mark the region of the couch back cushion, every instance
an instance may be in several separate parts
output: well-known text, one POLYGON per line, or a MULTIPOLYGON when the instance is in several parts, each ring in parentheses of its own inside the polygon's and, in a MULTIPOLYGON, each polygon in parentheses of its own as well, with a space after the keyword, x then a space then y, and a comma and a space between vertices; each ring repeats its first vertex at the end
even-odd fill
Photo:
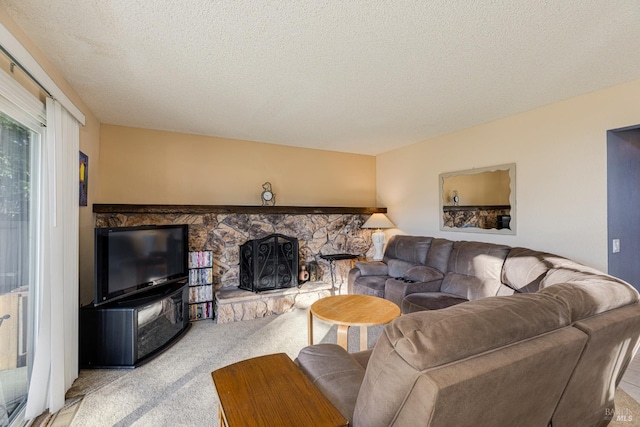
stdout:
POLYGON ((439 238, 434 238, 431 243, 426 259, 426 265, 436 269, 443 273, 447 271, 448 262, 453 248, 453 241, 439 238))
MULTIPOLYGON (((485 391, 494 391, 505 398, 514 392, 511 387, 518 387, 518 398, 525 400, 531 396, 528 382, 522 384, 522 378, 527 372, 512 373, 520 366, 526 371, 534 368, 549 377, 542 387, 549 391, 553 382, 553 393, 557 400, 567 380, 584 344, 584 335, 570 327, 570 310, 560 301, 547 295, 522 294, 505 297, 497 297, 468 302, 441 310, 419 312, 402 316, 387 326, 378 341, 371 356, 356 404, 353 423, 358 426, 406 425, 396 421, 413 419, 411 425, 427 425, 438 410, 460 411, 460 402, 473 403, 476 396, 483 396, 485 391), (566 373, 560 382, 558 372, 546 375, 543 353, 558 350, 570 341, 572 350, 568 353, 560 351, 550 365, 563 364, 561 371, 566 373), (531 342, 541 336, 549 336, 556 333, 569 334, 551 340, 543 346, 531 342), (453 381, 460 386, 452 396, 446 396, 452 389, 439 381, 453 381), (503 349, 517 349, 510 355, 504 356, 503 349), (473 362, 480 356, 489 358, 473 362), (466 364, 456 369, 457 362, 466 364), (443 376, 438 376, 436 372, 446 372, 443 376), (504 386, 495 387, 498 382, 504 386)), ((555 403, 545 405, 545 416, 550 417, 555 403)), ((523 408, 511 398, 505 408, 523 408)), ((476 423, 479 419, 467 419, 463 424, 476 423)), ((474 404, 481 413, 487 409, 474 404)), ((489 407, 501 400, 492 395, 495 400, 489 407)), ((462 425, 446 424, 446 416, 443 423, 435 425, 462 425)), ((491 425, 483 422, 474 425, 491 425)))
POLYGON ((626 282, 603 273, 597 274, 560 268, 550 270, 541 283, 543 288, 537 294, 553 296, 567 306, 571 311, 572 322, 574 322, 617 308, 637 303, 639 299, 638 292, 626 282))
POLYGON ((544 280, 549 271, 555 269, 563 269, 567 272, 573 271, 582 272, 588 272, 596 274, 601 274, 598 270, 591 268, 569 259, 556 255, 524 248, 517 247, 510 250, 503 267, 502 274, 502 280, 504 284, 519 292, 536 292, 543 287, 556 283, 560 283, 559 277, 552 281, 548 280, 544 280))
POLYGON ((496 348, 568 325, 571 323, 570 308, 561 301, 548 295, 534 294, 517 294, 512 296, 488 298, 464 303, 442 310, 429 311, 410 314, 397 319, 385 329, 385 333, 401 357, 415 369, 419 371, 496 348))
POLYGON ((453 294, 472 300, 490 296, 498 295, 502 287, 501 280, 502 268, 510 248, 507 246, 488 243, 459 241, 454 242, 443 283, 441 287, 442 292, 453 294))
POLYGON ((537 292, 540 288, 540 283, 548 271, 556 265, 559 258, 550 254, 529 249, 516 247, 511 249, 505 261, 502 273, 502 280, 504 284, 519 292, 526 292, 524 293, 537 292))
POLYGON ((424 265, 431 242, 434 238, 428 237, 413 236, 403 235, 395 235, 390 238, 387 244, 384 255, 383 261, 387 263, 390 259, 395 259, 408 262, 415 265, 420 264, 424 265))

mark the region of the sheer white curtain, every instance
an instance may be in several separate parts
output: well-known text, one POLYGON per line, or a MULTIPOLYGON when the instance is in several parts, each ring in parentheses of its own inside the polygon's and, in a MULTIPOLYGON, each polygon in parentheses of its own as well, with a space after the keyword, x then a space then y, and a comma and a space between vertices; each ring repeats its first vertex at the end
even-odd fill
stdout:
POLYGON ((57 102, 47 98, 47 125, 42 157, 41 192, 42 196, 39 222, 40 230, 40 239, 38 247, 38 287, 40 292, 36 318, 36 338, 33 368, 29 389, 26 412, 27 420, 36 417, 47 409, 54 412, 63 407, 65 394, 78 375, 78 309, 79 305, 78 262, 78 235, 79 231, 78 214, 79 180, 78 173, 79 123, 57 102))

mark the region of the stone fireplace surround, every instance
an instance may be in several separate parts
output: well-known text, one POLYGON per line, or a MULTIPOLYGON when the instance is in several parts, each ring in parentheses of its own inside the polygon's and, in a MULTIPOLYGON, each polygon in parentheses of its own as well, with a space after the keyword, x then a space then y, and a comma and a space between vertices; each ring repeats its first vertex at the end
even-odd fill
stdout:
MULTIPOLYGON (((232 206, 206 205, 150 205, 94 204, 93 210, 96 215, 95 227, 119 227, 145 225, 189 224, 189 251, 213 251, 213 277, 215 297, 215 320, 220 323, 251 319, 289 311, 295 307, 305 308, 318 298, 331 295, 329 263, 321 258, 321 254, 345 253, 372 256, 371 230, 359 228, 372 213, 386 213, 386 208, 340 207, 232 206), (274 233, 297 237, 299 242, 299 264, 316 261, 323 271, 323 281, 314 283, 308 282, 300 287, 258 293, 238 289, 239 277, 239 246, 249 240, 266 236, 274 233)), ((351 262, 335 262, 335 287, 345 289, 351 262)))

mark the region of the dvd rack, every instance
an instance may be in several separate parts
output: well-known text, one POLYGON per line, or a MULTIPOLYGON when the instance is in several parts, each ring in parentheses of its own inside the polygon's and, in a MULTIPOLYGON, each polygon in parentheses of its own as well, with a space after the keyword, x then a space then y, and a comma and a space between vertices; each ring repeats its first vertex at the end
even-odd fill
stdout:
POLYGON ((189 270, 189 317, 191 321, 205 319, 213 319, 213 255, 212 251, 198 251, 196 252, 189 252, 189 258, 188 262, 189 270))

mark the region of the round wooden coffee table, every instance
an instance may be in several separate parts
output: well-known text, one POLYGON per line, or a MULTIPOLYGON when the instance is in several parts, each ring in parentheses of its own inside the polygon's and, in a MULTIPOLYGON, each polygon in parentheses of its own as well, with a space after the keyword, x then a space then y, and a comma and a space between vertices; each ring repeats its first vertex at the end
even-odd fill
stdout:
POLYGON ((360 350, 366 350, 368 346, 367 341, 367 327, 369 326, 385 324, 400 316, 401 312, 399 307, 392 302, 378 297, 363 295, 351 294, 349 295, 339 295, 322 298, 311 305, 309 312, 308 327, 309 345, 313 345, 313 317, 338 325, 337 338, 337 344, 348 350, 348 329, 352 326, 360 326, 360 350))

